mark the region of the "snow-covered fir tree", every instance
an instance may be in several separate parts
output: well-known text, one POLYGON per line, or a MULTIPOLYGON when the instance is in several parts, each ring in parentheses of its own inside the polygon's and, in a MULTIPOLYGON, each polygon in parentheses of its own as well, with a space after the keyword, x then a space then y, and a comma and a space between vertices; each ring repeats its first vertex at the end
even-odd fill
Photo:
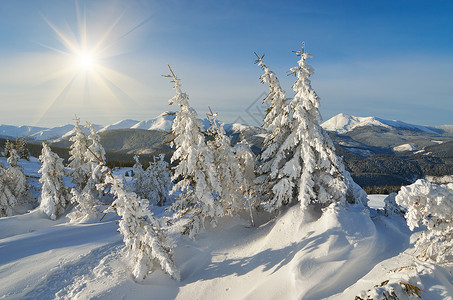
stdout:
POLYGON ((178 194, 178 199, 173 206, 181 216, 189 212, 191 219, 185 231, 192 238, 197 234, 204 225, 206 219, 210 219, 212 225, 215 226, 217 218, 223 216, 223 208, 218 197, 220 193, 221 189, 214 161, 214 155, 210 148, 206 144, 201 122, 197 118, 197 114, 193 108, 191 108, 188 102, 189 97, 186 93, 182 92, 180 81, 170 68, 171 75, 166 76, 172 79, 176 94, 173 98, 169 100, 170 105, 176 105, 180 107, 180 110, 176 112, 172 128, 172 133, 174 138, 171 143, 171 146, 176 148, 171 160, 178 163, 174 170, 173 180, 177 181, 172 190, 173 193, 178 194))
POLYGON ((155 264, 159 265, 161 269, 175 279, 180 281, 180 274, 174 263, 173 259, 172 248, 173 244, 161 228, 159 223, 148 209, 149 203, 146 199, 142 199, 133 192, 126 191, 123 180, 113 177, 110 172, 110 176, 106 176, 105 184, 110 185, 110 192, 114 195, 115 199, 107 211, 115 211, 121 218, 119 222, 119 231, 123 236, 126 254, 132 266, 132 273, 136 280, 140 281, 144 280, 153 269, 155 264))
POLYGON ((172 179, 172 175, 169 169, 169 164, 164 160, 165 154, 159 154, 158 156, 154 156, 153 160, 147 170, 147 172, 151 178, 154 178, 153 183, 154 188, 155 192, 154 197, 147 198, 150 202, 157 203, 160 207, 167 203, 170 203, 171 199, 169 194, 172 189, 173 185, 172 179))
POLYGON ((7 139, 4 146, 4 154, 7 158, 8 157, 11 150, 16 148, 15 147, 15 146, 13 142, 8 139, 7 139))
POLYGON ((16 147, 18 154, 21 159, 24 159, 29 160, 29 151, 27 147, 27 142, 25 137, 22 137, 20 140, 16 141, 16 147))
POLYGON ((101 204, 100 200, 103 196, 103 191, 97 189, 97 185, 103 183, 105 179, 105 175, 101 170, 105 160, 105 151, 103 147, 100 143, 100 137, 92 124, 87 122, 87 127, 90 133, 87 138, 88 147, 86 147, 84 157, 86 161, 84 169, 87 171, 88 178, 81 191, 75 188, 71 190, 72 197, 71 202, 77 205, 74 209, 68 216, 72 221, 88 218, 97 218, 100 212, 98 210, 98 205, 101 204))
POLYGON ((404 207, 408 207, 405 215, 408 226, 412 230, 422 225, 427 227, 419 237, 416 243, 416 247, 420 258, 433 260, 438 263, 453 263, 453 184, 439 185, 433 184, 424 179, 419 179, 414 184, 401 188, 395 199, 397 204, 404 207))
POLYGON ((16 198, 10 189, 9 178, 7 171, 2 163, 0 161, 0 217, 10 216, 14 214, 13 208, 17 205, 17 200, 16 198))
POLYGON ((257 183, 264 201, 268 201, 273 204, 272 206, 278 207, 289 202, 291 198, 286 195, 277 196, 273 189, 274 185, 280 180, 276 173, 290 155, 290 152, 282 146, 291 131, 291 125, 290 112, 285 93, 281 87, 277 77, 263 61, 264 56, 259 56, 255 53, 258 59, 254 62, 262 68, 264 73, 260 78, 262 83, 268 83, 270 91, 263 102, 269 105, 264 120, 262 127, 267 132, 263 144, 263 148, 259 158, 261 164, 259 165, 257 183))
MULTIPOLYGON (((319 111, 319 98, 312 88, 309 78, 313 73, 313 68, 306 64, 306 59, 312 56, 305 52, 303 47, 302 51, 296 53, 300 58, 297 66, 289 70, 297 77, 293 87, 296 94, 289 104, 289 108, 291 116, 289 123, 290 130, 284 141, 273 146, 271 141, 267 146, 268 152, 263 157, 273 156, 272 165, 263 171, 269 172, 266 180, 271 183, 272 189, 270 194, 267 198, 266 205, 269 211, 276 210, 283 204, 297 200, 304 210, 311 203, 318 203, 325 206, 334 202, 366 202, 366 193, 355 184, 339 158, 335 153, 333 143, 324 130, 320 127, 321 117, 319 111)), ((282 116, 283 124, 287 124, 282 116)))
POLYGON ((250 175, 245 168, 250 168, 254 171, 254 165, 250 165, 250 159, 252 155, 251 151, 247 152, 246 148, 246 144, 241 144, 234 148, 231 144, 231 138, 227 136, 223 126, 217 119, 217 115, 211 112, 208 116, 210 124, 208 132, 211 138, 208 144, 214 154, 214 165, 215 163, 220 188, 218 196, 222 202, 224 213, 229 214, 235 214, 239 211, 247 207, 247 201, 250 200, 250 190, 254 187, 249 180, 245 177, 250 175))
POLYGON ((20 158, 15 148, 14 148, 9 151, 9 156, 7 161, 10 166, 6 171, 7 178, 7 182, 9 186, 9 189, 14 196, 16 200, 16 205, 25 203, 31 201, 32 197, 28 192, 28 185, 26 180, 26 176, 23 169, 19 164, 19 160, 20 158))
POLYGON ((132 176, 134 181, 135 191, 138 196, 149 200, 148 196, 150 192, 150 188, 151 184, 150 182, 150 178, 148 178, 147 173, 144 169, 143 166, 140 161, 138 155, 133 156, 135 163, 133 166, 133 176, 132 176))
POLYGON ((90 132, 87 139, 88 147, 85 153, 85 158, 87 161, 87 168, 89 176, 88 180, 83 190, 86 192, 91 191, 93 195, 98 194, 99 197, 103 196, 97 191, 96 186, 98 184, 104 182, 105 174, 101 172, 100 164, 105 164, 106 160, 105 155, 105 150, 100 142, 100 137, 92 124, 87 122, 87 127, 90 132))
POLYGON ((38 171, 41 175, 39 181, 42 185, 40 209, 53 220, 64 214, 70 199, 67 188, 63 182, 64 167, 63 163, 63 159, 59 157, 56 153, 52 152, 49 146, 43 142, 43 146, 42 153, 38 159, 43 163, 39 171, 38 171))
POLYGON ((69 153, 70 154, 68 167, 70 168, 69 174, 71 177, 77 191, 81 192, 88 180, 90 172, 90 168, 87 162, 87 157, 86 155, 88 143, 87 136, 83 130, 83 128, 80 124, 80 119, 76 117, 74 120, 75 122, 74 130, 75 134, 69 139, 72 142, 69 153))
POLYGON ((248 209, 249 210, 252 226, 256 225, 255 224, 252 211, 256 208, 258 200, 256 196, 256 190, 257 190, 255 170, 256 168, 256 157, 252 151, 250 145, 244 140, 234 145, 234 151, 240 172, 241 172, 242 181, 240 183, 240 188, 244 197, 244 202, 248 209))
POLYGON ((135 191, 140 197, 148 199, 150 203, 162 206, 167 203, 170 203, 170 197, 169 192, 171 191, 173 184, 171 178, 172 177, 168 163, 164 160, 165 154, 161 154, 153 157, 153 160, 145 172, 142 165, 139 161, 139 157, 135 156, 134 158, 136 162, 133 167, 135 184, 135 191))
POLYGON ((18 162, 20 158, 20 157, 16 149, 14 148, 10 148, 8 152, 8 156, 7 160, 8 164, 12 167, 16 167, 18 166, 18 162))

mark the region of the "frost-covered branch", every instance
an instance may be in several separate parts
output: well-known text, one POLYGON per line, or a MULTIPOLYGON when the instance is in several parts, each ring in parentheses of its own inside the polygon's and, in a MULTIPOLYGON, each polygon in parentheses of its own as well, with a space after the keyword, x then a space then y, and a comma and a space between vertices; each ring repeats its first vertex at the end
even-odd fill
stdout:
POLYGON ((407 211, 405 215, 408 226, 412 230, 422 225, 426 226, 426 230, 422 232, 415 246, 419 251, 419 258, 430 259, 439 263, 453 262, 453 184, 441 185, 432 184, 425 179, 419 179, 414 184, 404 187, 402 187, 395 200, 401 206, 407 207, 407 211))

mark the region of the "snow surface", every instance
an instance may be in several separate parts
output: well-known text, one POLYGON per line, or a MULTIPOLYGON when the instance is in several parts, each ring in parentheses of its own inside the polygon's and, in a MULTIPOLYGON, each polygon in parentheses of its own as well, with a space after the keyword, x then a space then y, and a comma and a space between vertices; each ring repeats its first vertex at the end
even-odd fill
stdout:
POLYGON ((397 152, 412 151, 417 151, 418 149, 412 144, 404 144, 393 147, 393 151, 397 152))
POLYGON ((395 128, 413 130, 421 131, 429 133, 435 133, 434 131, 425 126, 415 125, 395 120, 385 120, 380 118, 374 117, 358 117, 349 115, 347 114, 341 113, 328 120, 321 124, 324 129, 328 131, 334 131, 338 133, 343 134, 353 130, 358 127, 371 126, 378 126, 388 128, 395 128))
MULTIPOLYGON (((182 222, 177 223, 167 232, 176 240, 175 261, 181 272, 182 281, 177 282, 159 270, 154 271, 142 284, 134 282, 124 260, 122 238, 117 231, 117 216, 110 214, 101 222, 83 223, 69 223, 66 217, 51 221, 37 209, 25 214, 0 219, 0 299, 325 299, 353 299, 387 280, 410 282, 427 292, 422 294, 423 299, 453 299, 453 277, 451 268, 420 261, 413 254, 413 243, 417 235, 409 230, 404 219, 399 216, 386 217, 382 212, 384 195, 370 195, 369 209, 358 206, 329 206, 321 216, 310 209, 304 216, 297 205, 285 210, 273 220, 269 221, 269 216, 264 214, 255 215, 258 227, 250 227, 247 217, 224 217, 215 228, 206 228, 194 241, 177 233, 182 222)), ((39 170, 39 163, 34 159, 24 170, 39 170)), ((161 209, 154 214, 165 218, 166 213, 161 209)))

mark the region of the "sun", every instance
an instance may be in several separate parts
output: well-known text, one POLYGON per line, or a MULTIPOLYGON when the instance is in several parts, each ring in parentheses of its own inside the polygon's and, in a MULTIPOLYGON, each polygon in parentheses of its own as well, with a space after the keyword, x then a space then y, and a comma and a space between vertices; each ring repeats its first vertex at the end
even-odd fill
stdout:
POLYGON ((96 65, 96 58, 92 55, 88 53, 80 53, 76 58, 76 63, 80 70, 85 71, 92 71, 95 69, 96 65))
POLYGON ((38 42, 38 44, 48 49, 53 53, 50 64, 55 67, 55 71, 47 75, 50 81, 59 82, 55 86, 53 95, 46 100, 38 117, 38 123, 52 109, 56 110, 62 107, 70 107, 85 110, 89 107, 90 112, 97 111, 107 113, 119 107, 123 110, 130 98, 128 92, 133 90, 129 87, 138 83, 135 79, 121 72, 117 68, 122 66, 120 56, 125 53, 130 46, 130 40, 126 39, 148 22, 151 17, 137 23, 136 18, 132 21, 125 19, 126 11, 119 11, 110 17, 98 22, 94 21, 88 22, 85 5, 82 10, 75 0, 76 22, 57 26, 43 15, 44 20, 56 36, 55 40, 52 46, 38 42))

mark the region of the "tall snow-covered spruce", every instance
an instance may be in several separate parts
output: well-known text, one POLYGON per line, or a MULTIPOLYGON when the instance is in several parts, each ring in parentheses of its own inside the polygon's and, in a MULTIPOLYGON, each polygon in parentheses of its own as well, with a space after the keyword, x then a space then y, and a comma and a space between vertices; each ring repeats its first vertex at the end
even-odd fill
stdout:
POLYGON ((264 120, 262 127, 267 131, 264 141, 264 146, 259 158, 261 162, 258 168, 258 175, 257 182, 259 187, 259 191, 267 205, 268 210, 272 210, 279 207, 284 204, 288 204, 292 196, 292 187, 286 179, 282 179, 288 186, 286 188, 287 193, 280 193, 280 191, 274 191, 274 187, 281 179, 277 173, 290 154, 288 150, 282 146, 291 131, 291 127, 290 112, 285 93, 281 87, 278 78, 263 61, 264 55, 260 56, 255 53, 258 59, 254 62, 262 68, 264 73, 260 78, 262 83, 268 83, 270 91, 263 102, 269 105, 264 120))
POLYGON ((38 159, 43 163, 39 171, 38 171, 41 175, 39 181, 42 185, 40 209, 53 220, 54 220, 64 213, 66 208, 69 203, 69 197, 67 189, 63 182, 63 177, 64 172, 63 159, 53 152, 47 144, 43 142, 43 146, 42 153, 38 159))
POLYGON ((197 114, 193 108, 191 108, 188 102, 189 97, 186 93, 182 92, 180 81, 170 68, 171 74, 164 76, 171 78, 176 94, 173 98, 169 100, 169 105, 178 105, 180 110, 176 112, 172 128, 173 139, 170 145, 176 149, 170 161, 178 163, 174 170, 173 180, 177 181, 172 190, 172 194, 178 194, 178 200, 173 204, 174 209, 178 211, 180 216, 186 215, 189 212, 190 220, 185 230, 192 239, 204 226, 206 219, 210 220, 211 224, 215 226, 217 218, 224 215, 223 208, 219 200, 218 195, 220 195, 221 189, 217 174, 213 153, 206 143, 202 124, 197 118, 197 114))
POLYGON ((296 81, 292 87, 296 94, 287 106, 284 105, 284 93, 281 89, 275 75, 262 62, 262 57, 257 60, 265 72, 261 80, 269 84, 271 91, 269 98, 270 106, 264 125, 270 132, 265 140, 265 146, 262 156, 263 163, 262 173, 265 174, 264 187, 269 193, 265 198, 266 207, 270 211, 274 211, 284 204, 298 201, 304 210, 310 203, 318 203, 325 206, 335 202, 364 202, 367 194, 355 184, 339 158, 335 153, 334 145, 328 135, 320 126, 321 118, 319 111, 319 98, 312 88, 309 78, 313 73, 313 68, 306 64, 306 59, 313 57, 306 53, 303 46, 302 51, 295 52, 300 58, 297 66, 290 69, 291 73, 296 76, 296 81))

